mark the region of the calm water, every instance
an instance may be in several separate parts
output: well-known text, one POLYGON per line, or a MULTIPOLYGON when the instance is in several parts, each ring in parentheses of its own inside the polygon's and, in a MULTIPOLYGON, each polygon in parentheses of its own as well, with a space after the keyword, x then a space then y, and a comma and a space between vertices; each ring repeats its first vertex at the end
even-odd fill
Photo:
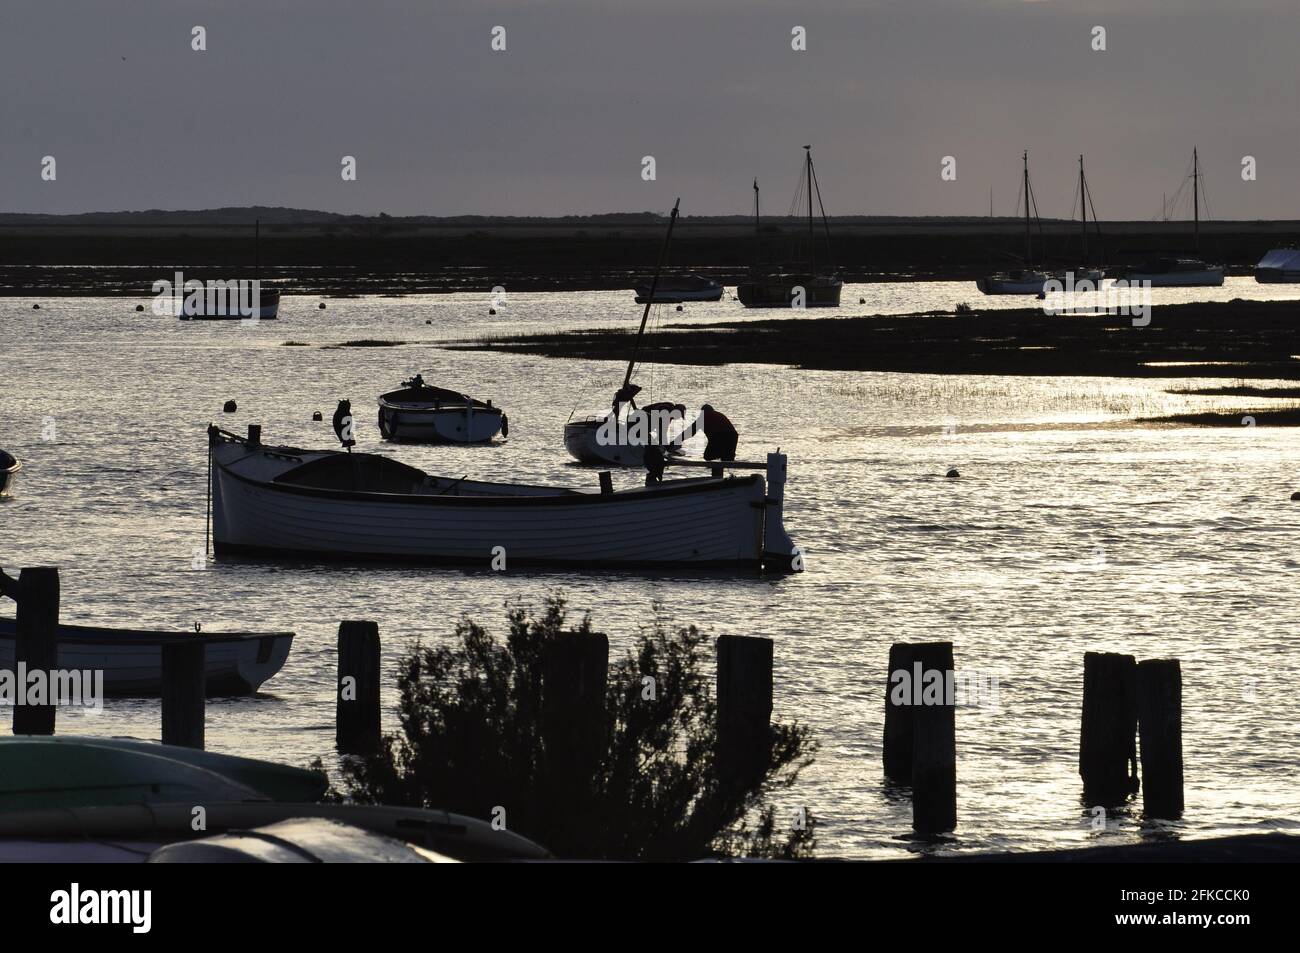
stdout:
MULTIPOLYGON (((807 552, 808 572, 780 580, 672 574, 598 576, 212 563, 192 568, 204 540, 205 425, 262 423, 267 441, 330 447, 329 416, 341 396, 354 400, 362 445, 439 473, 595 486, 595 473, 569 466, 560 435, 567 416, 604 406, 623 373, 619 364, 445 351, 435 341, 523 330, 635 323, 640 311, 623 292, 514 295, 491 317, 485 295, 327 300, 286 298, 279 322, 194 324, 134 313, 135 301, 112 299, 0 300, 0 354, 4 354, 0 443, 26 462, 15 499, 0 504, 0 565, 60 565, 65 620, 181 628, 293 629, 299 634, 287 667, 255 698, 210 703, 207 741, 212 749, 299 763, 332 755, 334 640, 340 618, 378 619, 390 682, 398 657, 417 642, 443 640, 463 612, 502 630, 503 604, 560 590, 621 648, 661 603, 668 618, 722 633, 770 635, 776 642, 777 715, 812 724, 822 745, 817 761, 782 806, 806 805, 820 819, 823 854, 897 856, 909 848, 910 806, 882 786, 880 753, 887 646, 894 640, 952 639, 960 669, 998 679, 998 702, 958 711, 959 826, 951 850, 1026 849, 1133 840, 1150 833, 1137 809, 1096 833, 1080 801, 1076 766, 1083 651, 1096 649, 1183 660, 1187 815, 1174 829, 1192 837, 1300 826, 1294 639, 1300 630, 1299 551, 1299 430, 1138 428, 1126 418, 1236 403, 1164 392, 1193 382, 797 372, 775 367, 647 368, 639 378, 652 396, 720 406, 740 428, 743 457, 781 446, 790 456, 786 527, 807 552), (370 411, 374 397, 417 369, 432 381, 492 399, 510 414, 511 438, 502 446, 460 449, 380 446, 370 411), (321 348, 361 337, 408 341, 402 348, 321 348), (227 398, 239 401, 238 414, 219 413, 227 398)), ((847 286, 848 314, 948 308, 977 298, 969 284, 847 286)), ((61 731, 157 737, 157 703, 117 700, 99 717, 61 715, 61 731)), ((1224 289, 1157 292, 1157 296, 1274 297, 1287 291, 1232 278, 1224 289)), ((660 321, 745 315, 731 300, 661 314, 660 321)), ((1024 305, 1012 297, 978 304, 1024 305)))

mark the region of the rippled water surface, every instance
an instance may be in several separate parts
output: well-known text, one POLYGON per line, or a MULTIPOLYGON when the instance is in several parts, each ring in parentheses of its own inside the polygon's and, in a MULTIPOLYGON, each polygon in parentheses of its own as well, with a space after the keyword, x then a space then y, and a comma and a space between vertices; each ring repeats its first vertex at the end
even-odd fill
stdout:
MULTIPOLYGON (((1300 505, 1288 499, 1299 486, 1300 431, 1280 428, 1185 429, 1134 425, 1132 417, 1260 403, 1168 394, 1195 381, 1013 378, 796 371, 777 367, 646 367, 638 378, 654 397, 722 408, 740 428, 742 457, 780 447, 791 456, 785 525, 807 554, 808 572, 784 579, 688 574, 618 575, 284 566, 257 562, 192 564, 204 544, 205 424, 262 424, 266 441, 330 447, 329 417, 339 397, 354 401, 362 446, 442 474, 593 486, 596 474, 569 465, 560 434, 567 417, 603 406, 621 379, 621 364, 443 350, 435 342, 520 331, 635 323, 640 313, 625 292, 511 295, 492 317, 484 296, 336 299, 285 298, 278 322, 188 324, 137 312, 129 299, 0 300, 0 443, 26 463, 14 499, 0 503, 0 565, 59 565, 65 621, 171 628, 296 630, 288 665, 257 697, 209 703, 208 747, 295 763, 332 755, 334 640, 340 618, 376 618, 382 628, 389 685, 399 656, 420 640, 443 640, 463 612, 502 630, 503 604, 561 590, 621 647, 660 603, 669 618, 720 633, 767 635, 776 641, 776 714, 813 725, 821 745, 816 763, 782 805, 805 805, 819 818, 823 854, 897 856, 910 847, 910 805, 882 785, 880 759, 886 655, 891 641, 952 639, 959 668, 999 680, 996 702, 958 710, 959 828, 949 850, 1025 849, 1132 840, 1151 833, 1137 808, 1097 832, 1079 797, 1077 750, 1083 652, 1096 649, 1183 660, 1187 815, 1172 829, 1194 836, 1298 826, 1295 638, 1300 631, 1300 505), (502 446, 459 449, 381 446, 369 410, 375 397, 417 369, 433 382, 489 398, 509 412, 512 434, 502 446), (392 348, 323 348, 361 337, 407 342, 392 348)), ((975 300, 968 283, 846 286, 844 313, 909 312, 975 300)), ((61 732, 158 734, 156 702, 114 700, 100 717, 61 715, 61 732)), ((662 312, 657 321, 751 317, 729 300, 662 312)), ((1214 298, 1295 295, 1233 278, 1214 298)), ((978 303, 1024 306, 1023 298, 978 303)))

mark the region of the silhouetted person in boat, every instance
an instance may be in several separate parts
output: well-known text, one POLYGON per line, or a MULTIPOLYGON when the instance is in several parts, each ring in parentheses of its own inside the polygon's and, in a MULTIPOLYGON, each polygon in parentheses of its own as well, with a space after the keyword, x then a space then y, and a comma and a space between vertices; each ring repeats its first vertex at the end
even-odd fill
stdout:
POLYGON ((350 401, 341 399, 333 416, 332 424, 335 433, 341 443, 349 453, 356 442, 352 437, 352 419, 350 401))
POLYGON ((663 401, 641 407, 641 412, 647 415, 649 429, 648 442, 652 445, 664 446, 670 443, 677 444, 679 440, 669 440, 669 428, 674 419, 685 421, 686 409, 685 405, 663 401))
POLYGON ((681 439, 685 440, 702 429, 707 439, 704 455, 704 460, 734 461, 738 438, 738 432, 726 416, 713 409, 711 405, 706 404, 702 406, 700 416, 681 434, 681 439))

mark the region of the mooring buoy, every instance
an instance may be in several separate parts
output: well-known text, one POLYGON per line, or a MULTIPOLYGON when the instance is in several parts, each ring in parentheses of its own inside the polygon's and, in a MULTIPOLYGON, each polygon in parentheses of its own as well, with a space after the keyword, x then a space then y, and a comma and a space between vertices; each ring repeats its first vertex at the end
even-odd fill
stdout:
POLYGON ((682 304, 681 306, 680 304, 676 306, 676 310, 677 312, 681 312, 684 310, 682 304))
POLYGON ((1300 501, 1300 490, 1291 495, 1291 501, 1300 501))
POLYGON ((319 422, 323 420, 323 417, 321 412, 318 411, 313 413, 311 418, 313 422, 319 422))
POLYGON ((321 310, 325 310, 327 305, 323 302, 321 302, 317 307, 321 310))
POLYGON ((142 312, 145 310, 144 309, 143 305, 138 304, 135 308, 136 313, 137 312, 142 312))
POLYGON ((223 407, 223 413, 234 413, 237 409, 236 401, 232 400, 227 400, 223 407))
POLYGON ((489 311, 489 315, 493 316, 497 314, 497 312, 495 308, 490 308, 489 311))
POLYGON ((41 309, 39 304, 33 304, 33 310, 37 310, 41 309))
POLYGON ((947 471, 946 476, 948 478, 957 478, 961 476, 959 472, 956 468, 952 468, 947 471))
POLYGON ((865 304, 866 302, 864 297, 860 297, 859 302, 859 304, 865 304))

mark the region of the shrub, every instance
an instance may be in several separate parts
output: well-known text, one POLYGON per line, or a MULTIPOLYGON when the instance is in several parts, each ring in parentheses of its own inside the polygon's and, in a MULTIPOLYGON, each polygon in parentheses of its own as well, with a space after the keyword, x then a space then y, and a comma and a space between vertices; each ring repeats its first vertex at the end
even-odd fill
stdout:
POLYGON ((507 608, 508 632, 503 645, 468 617, 458 623, 454 644, 434 647, 419 646, 403 661, 399 677, 401 733, 386 737, 377 754, 343 762, 344 793, 353 801, 438 808, 490 820, 496 807, 504 808, 509 829, 540 842, 561 858, 688 860, 714 856, 804 857, 813 852, 815 823, 809 814, 802 829, 780 832, 768 794, 791 786, 816 751, 807 727, 774 722, 768 763, 752 780, 717 779, 717 710, 707 665, 710 640, 693 626, 668 631, 656 606, 654 621, 622 658, 612 659, 605 697, 607 744, 588 787, 561 795, 549 776, 543 719, 542 668, 547 644, 567 631, 592 635, 590 616, 567 628, 564 598, 551 595, 539 617, 522 607, 507 608))

